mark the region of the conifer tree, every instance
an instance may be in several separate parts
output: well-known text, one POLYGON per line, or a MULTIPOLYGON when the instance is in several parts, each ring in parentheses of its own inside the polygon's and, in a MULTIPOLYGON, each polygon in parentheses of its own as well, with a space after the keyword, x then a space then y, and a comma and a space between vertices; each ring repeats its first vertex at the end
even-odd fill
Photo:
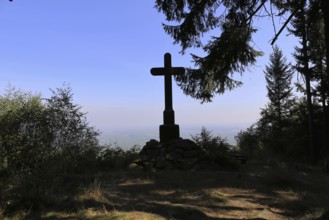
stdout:
POLYGON ((282 120, 289 114, 289 110, 291 106, 292 96, 292 89, 291 82, 293 74, 290 64, 287 64, 286 58, 283 55, 281 50, 275 45, 273 52, 270 57, 270 62, 269 66, 266 66, 266 70, 264 71, 267 84, 267 95, 269 99, 268 111, 271 116, 273 122, 275 122, 279 128, 282 127, 282 120))
POLYGON ((267 84, 267 95, 269 99, 269 102, 266 108, 262 110, 262 119, 263 126, 266 126, 268 131, 268 140, 270 147, 277 148, 273 150, 281 152, 284 150, 280 148, 283 146, 284 138, 283 129, 286 124, 287 120, 289 116, 289 112, 292 105, 293 98, 291 82, 293 74, 291 69, 291 65, 287 63, 286 59, 283 55, 281 50, 275 45, 273 52, 270 56, 270 62, 264 71, 267 84))
POLYGON ((293 20, 292 21, 292 28, 288 30, 300 39, 300 45, 295 47, 294 57, 296 61, 295 69, 304 76, 305 86, 305 92, 307 104, 308 119, 309 133, 309 145, 312 163, 316 164, 318 160, 317 146, 315 142, 315 129, 314 120, 313 97, 313 91, 311 82, 314 80, 314 76, 313 72, 311 68, 311 57, 310 38, 311 40, 310 30, 312 25, 311 23, 310 8, 306 0, 302 0, 295 5, 297 11, 293 20))
POLYGON ((316 10, 312 10, 308 11, 308 17, 309 23, 313 23, 308 28, 309 53, 310 61, 310 65, 311 75, 315 85, 313 94, 315 102, 321 105, 321 118, 320 122, 322 139, 322 147, 321 151, 323 156, 325 152, 328 157, 329 153, 329 143, 328 138, 329 134, 328 119, 328 115, 329 91, 329 75, 326 74, 327 69, 326 58, 325 34, 324 27, 324 19, 320 16, 318 16, 318 11, 315 7, 311 7, 316 10))
MULTIPOLYGON (((267 16, 278 17, 285 21, 280 29, 273 37, 272 45, 285 28, 291 24, 291 21, 300 10, 300 6, 306 3, 308 10, 317 11, 316 15, 324 19, 325 43, 327 49, 329 44, 329 0, 323 0, 243 0, 239 1, 211 0, 198 1, 192 0, 155 0, 155 8, 166 16, 166 19, 169 24, 163 24, 165 32, 173 38, 175 44, 180 44, 184 53, 189 48, 202 48, 206 55, 202 57, 192 53, 192 59, 195 64, 195 68, 188 68, 185 74, 176 77, 177 82, 186 94, 203 102, 211 101, 214 95, 223 93, 228 90, 234 89, 242 84, 242 82, 236 81, 233 77, 235 73, 242 73, 247 67, 256 63, 256 60, 262 53, 253 48, 252 38, 257 29, 254 25, 254 20, 267 16), (201 40, 202 36, 213 30, 217 30, 218 35, 214 36, 204 46, 201 40)), ((329 54, 329 50, 326 50, 326 56, 328 61, 329 54)), ((326 75, 329 76, 329 70, 326 70, 326 75)))

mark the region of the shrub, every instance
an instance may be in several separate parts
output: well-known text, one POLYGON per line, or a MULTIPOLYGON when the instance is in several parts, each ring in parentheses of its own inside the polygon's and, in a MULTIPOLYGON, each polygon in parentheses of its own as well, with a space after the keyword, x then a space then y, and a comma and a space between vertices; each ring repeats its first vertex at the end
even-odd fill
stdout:
POLYGON ((233 148, 227 141, 226 139, 218 136, 213 136, 210 131, 203 127, 200 133, 194 136, 192 136, 192 140, 199 146, 204 150, 206 158, 210 161, 217 166, 225 168, 232 168, 234 169, 238 167, 238 163, 230 156, 230 153, 233 148))
POLYGON ((104 171, 108 170, 119 169, 126 169, 133 161, 137 159, 140 151, 140 146, 136 145, 129 149, 130 150, 125 150, 120 147, 116 145, 112 146, 113 145, 106 145, 102 147, 104 149, 100 155, 99 160, 99 168, 104 171))
POLYGON ((261 148, 261 144, 259 138, 258 130, 253 126, 251 126, 245 131, 240 131, 235 137, 235 138, 237 142, 238 150, 244 154, 246 154, 251 160, 255 159, 260 160, 263 156, 263 149, 261 148))
POLYGON ((72 94, 70 88, 58 89, 52 92, 52 96, 44 102, 39 95, 32 95, 10 87, 0 99, 0 177, 1 190, 0 201, 4 204, 0 204, 0 207, 4 206, 9 210, 13 207, 32 208, 46 202, 54 189, 53 184, 54 180, 60 176, 63 176, 92 169, 96 164, 96 160, 100 150, 97 139, 98 132, 92 127, 88 126, 84 113, 82 113, 80 107, 72 103, 72 94))

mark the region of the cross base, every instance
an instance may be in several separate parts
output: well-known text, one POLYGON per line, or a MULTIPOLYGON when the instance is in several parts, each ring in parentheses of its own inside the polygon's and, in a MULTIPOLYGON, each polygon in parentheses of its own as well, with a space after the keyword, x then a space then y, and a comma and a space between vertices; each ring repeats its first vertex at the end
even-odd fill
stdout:
POLYGON ((179 139, 180 135, 179 129, 179 125, 174 124, 170 124, 168 125, 160 125, 159 129, 160 131, 160 142, 162 142, 162 143, 177 139, 179 139))

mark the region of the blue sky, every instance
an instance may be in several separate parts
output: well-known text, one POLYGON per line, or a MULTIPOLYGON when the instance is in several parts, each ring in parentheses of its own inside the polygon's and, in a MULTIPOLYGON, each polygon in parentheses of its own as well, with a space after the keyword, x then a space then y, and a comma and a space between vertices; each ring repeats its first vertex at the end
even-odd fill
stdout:
MULTIPOLYGON (((163 65, 163 55, 167 52, 171 52, 173 66, 192 67, 190 53, 203 54, 199 49, 189 50, 183 55, 179 53, 180 49, 179 45, 173 45, 173 40, 163 32, 161 23, 166 22, 164 16, 154 8, 154 1, 148 0, 111 1, 107 0, 16 0, 12 2, 1 0, 0 5, 0 93, 10 84, 25 91, 40 92, 44 98, 50 95, 49 89, 59 88, 65 83, 70 85, 74 93, 74 101, 83 107, 83 111, 88 112, 88 119, 92 125, 98 128, 106 133, 116 128, 135 128, 148 126, 157 129, 162 122, 162 112, 164 107, 163 78, 150 75, 150 68, 163 65)), ((241 76, 237 73, 236 78, 244 81, 244 86, 235 90, 216 97, 212 103, 206 103, 202 105, 198 101, 186 96, 177 86, 173 85, 174 108, 176 116, 176 122, 182 126, 191 125, 205 126, 212 125, 253 124, 259 117, 260 109, 267 103, 265 83, 263 71, 272 50, 269 42, 274 34, 270 19, 256 23, 259 30, 254 39, 255 48, 264 52, 264 56, 258 59, 258 63, 241 76)), ((289 60, 296 40, 283 34, 277 43, 282 49, 289 60)))

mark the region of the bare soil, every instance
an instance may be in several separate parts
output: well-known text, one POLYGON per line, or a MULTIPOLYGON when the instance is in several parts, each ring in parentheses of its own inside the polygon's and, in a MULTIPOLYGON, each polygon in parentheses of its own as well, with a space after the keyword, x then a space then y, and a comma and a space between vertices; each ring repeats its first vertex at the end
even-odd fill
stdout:
POLYGON ((246 164, 236 171, 164 171, 154 172, 132 171, 118 171, 100 174, 93 177, 81 185, 79 192, 74 198, 67 198, 59 203, 39 213, 27 213, 23 219, 162 219, 183 219, 196 220, 207 219, 211 220, 228 219, 252 219, 256 220, 267 219, 279 220, 284 219, 329 219, 329 175, 324 173, 320 169, 310 168, 289 168, 282 166, 272 166, 256 164, 246 164))

